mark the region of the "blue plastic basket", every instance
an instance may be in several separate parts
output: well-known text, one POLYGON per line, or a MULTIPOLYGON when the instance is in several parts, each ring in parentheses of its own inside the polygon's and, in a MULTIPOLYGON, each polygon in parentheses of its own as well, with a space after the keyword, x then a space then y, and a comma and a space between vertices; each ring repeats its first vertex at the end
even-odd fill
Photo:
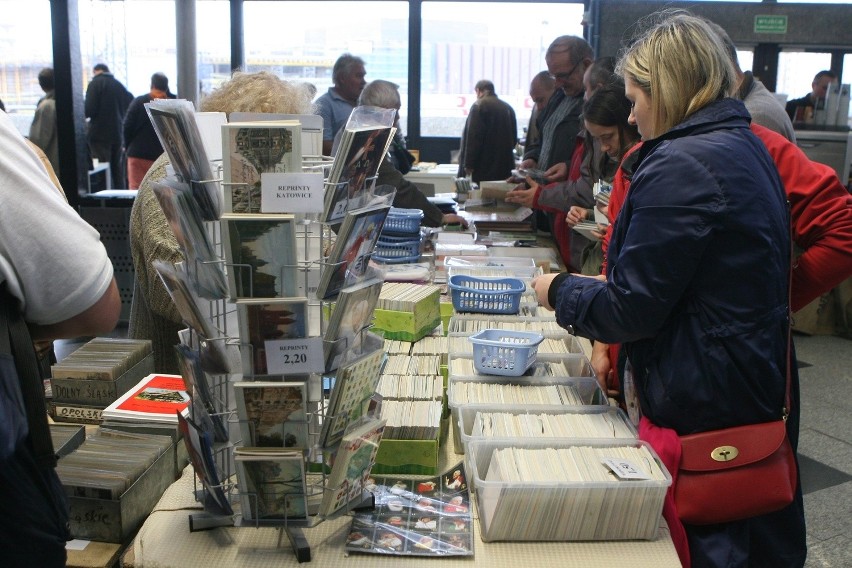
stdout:
POLYGON ((411 209, 395 208, 391 207, 383 226, 382 233, 399 234, 419 234, 421 222, 424 216, 422 209, 411 209))
POLYGON ((490 313, 497 314, 518 314, 520 306, 520 299, 526 287, 522 280, 514 278, 481 278, 460 274, 449 276, 448 282, 455 311, 460 312, 490 313))
POLYGON ((538 346, 544 339, 543 335, 537 333, 496 329, 486 329, 469 337, 473 347, 473 358, 474 366, 476 373, 507 376, 521 376, 535 363, 538 346))
POLYGON ((375 250, 371 258, 377 262, 392 263, 416 262, 420 256, 420 240, 408 240, 399 242, 391 241, 385 241, 384 237, 380 237, 377 241, 375 250))

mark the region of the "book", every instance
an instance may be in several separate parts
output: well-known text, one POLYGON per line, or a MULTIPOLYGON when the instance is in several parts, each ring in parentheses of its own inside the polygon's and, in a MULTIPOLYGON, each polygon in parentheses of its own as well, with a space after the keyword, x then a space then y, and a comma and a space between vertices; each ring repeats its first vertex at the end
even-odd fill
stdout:
POLYGON ((177 423, 177 414, 188 414, 189 398, 182 375, 151 374, 142 379, 139 383, 103 410, 102 417, 117 420, 168 423, 173 424, 177 423))
POLYGON ((338 231, 337 238, 323 268, 317 290, 317 299, 324 299, 334 296, 346 285, 361 277, 366 273, 370 258, 375 248, 375 244, 381 232, 385 220, 390 209, 390 205, 373 205, 347 212, 338 231))
POLYGON ((229 114, 230 120, 235 122, 258 121, 287 120, 297 120, 301 126, 301 145, 303 158, 319 158, 322 154, 322 141, 323 121, 321 116, 313 114, 302 115, 294 114, 272 113, 236 112, 229 114))
POLYGON ((223 515, 232 515, 233 511, 229 501, 223 489, 216 467, 213 451, 212 439, 209 433, 203 431, 190 419, 182 415, 178 415, 178 428, 182 435, 189 457, 196 475, 202 483, 205 490, 205 496, 204 505, 206 510, 213 513, 223 515))
POLYGON ((333 514, 360 496, 364 490, 372 468, 386 421, 370 418, 352 426, 343 437, 333 459, 319 511, 319 515, 326 516, 333 514))
POLYGON ((375 177, 382 160, 385 156, 396 129, 390 126, 366 126, 355 128, 348 126, 344 129, 331 171, 328 177, 322 221, 333 224, 341 222, 347 212, 367 205, 370 195, 369 180, 375 177))
POLYGON ((375 392, 380 376, 380 369, 385 356, 383 349, 374 349, 365 355, 344 363, 339 366, 331 393, 326 414, 324 418, 320 435, 320 445, 324 447, 335 445, 340 441, 347 426, 361 418, 366 413, 371 398, 375 392))
POLYGON ((245 520, 257 521, 306 519, 307 514, 307 503, 304 458, 301 451, 271 450, 267 448, 237 447, 234 453, 242 515, 245 520))
POLYGON ((162 146, 168 155, 171 164, 176 172, 189 187, 204 220, 212 221, 218 219, 221 212, 221 200, 218 184, 213 181, 212 171, 194 115, 195 110, 191 101, 180 99, 157 99, 144 104, 162 146))
POLYGON ((294 448, 308 449, 307 383, 294 381, 288 382, 256 381, 233 383, 243 446, 255 447, 294 448))
POLYGON ((228 271, 228 289, 232 300, 244 298, 277 298, 297 295, 297 279, 300 275, 296 254, 295 216, 288 214, 244 214, 232 213, 222 215, 222 239, 228 271))
POLYGON ((370 278, 364 281, 343 289, 339 293, 329 320, 323 343, 325 353, 326 369, 327 373, 338 368, 343 355, 346 351, 359 349, 362 343, 361 332, 370 325, 383 283, 380 279, 370 278))
POLYGON ((280 120, 275 121, 243 122, 233 122, 222 125, 223 164, 223 184, 225 196, 225 210, 234 213, 261 213, 261 173, 300 173, 302 169, 301 126, 299 120, 280 120))
POLYGON ((239 299, 236 303, 240 328, 242 350, 243 376, 268 375, 267 350, 267 341, 303 338, 307 337, 308 321, 308 298, 295 298, 257 299, 239 299))

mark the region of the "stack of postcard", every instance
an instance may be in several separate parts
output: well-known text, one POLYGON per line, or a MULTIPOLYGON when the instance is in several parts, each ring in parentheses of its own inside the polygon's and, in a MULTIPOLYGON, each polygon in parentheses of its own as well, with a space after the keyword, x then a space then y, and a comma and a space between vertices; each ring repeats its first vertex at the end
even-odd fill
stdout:
POLYGON ((240 499, 242 518, 255 524, 287 524, 293 521, 305 520, 307 516, 307 493, 303 452, 299 450, 289 450, 267 447, 237 447, 234 453, 240 499))
POLYGON ((211 513, 221 515, 232 515, 233 511, 215 461, 212 436, 201 428, 191 419, 181 415, 179 417, 178 427, 181 433, 196 475, 202 483, 204 490, 204 508, 211 513))
POLYGON ((370 181, 374 178, 392 140, 396 129, 391 126, 382 126, 378 125, 357 127, 347 125, 343 132, 327 182, 324 211, 322 221, 332 224, 340 223, 347 212, 367 205, 372 197, 372 185, 370 181))
POLYGON ((309 436, 307 404, 308 395, 306 381, 290 381, 282 382, 255 381, 233 383, 242 440, 241 446, 299 449, 304 450, 309 449, 309 436))
POLYGON ((225 197, 225 211, 235 213, 261 213, 261 177, 263 173, 298 173, 302 172, 301 123, 297 120, 280 120, 276 121, 242 122, 232 122, 222 125, 223 163, 223 182, 225 197))
POLYGON ((362 345, 363 333, 370 325, 383 283, 379 278, 368 278, 364 281, 342 289, 338 294, 330 316, 324 338, 325 366, 327 373, 337 369, 344 355, 348 351, 355 353, 359 352, 362 345))

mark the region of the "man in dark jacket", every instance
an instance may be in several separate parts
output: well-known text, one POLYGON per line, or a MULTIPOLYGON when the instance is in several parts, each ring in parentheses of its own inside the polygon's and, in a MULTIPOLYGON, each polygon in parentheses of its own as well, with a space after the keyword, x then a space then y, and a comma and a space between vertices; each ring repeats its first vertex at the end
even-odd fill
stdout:
POLYGON ((509 177, 514 166, 513 150, 517 142, 517 123, 515 113, 511 106, 498 98, 495 92, 493 82, 481 79, 475 86, 477 100, 471 107, 465 126, 461 141, 461 150, 459 158, 459 176, 468 176, 475 182, 486 180, 501 180, 509 177))
POLYGON ((123 124, 123 134, 127 157, 127 168, 128 188, 137 190, 146 172, 156 159, 163 153, 163 149, 144 105, 156 99, 171 98, 176 98, 169 90, 168 77, 164 74, 159 72, 152 75, 150 92, 134 99, 129 105, 123 124))
POLYGON ((87 88, 85 100, 85 116, 89 119, 88 136, 89 147, 92 158, 110 164, 112 187, 117 188, 126 188, 126 182, 123 161, 123 141, 122 130, 123 120, 133 96, 110 72, 108 66, 99 62, 93 69, 94 75, 87 88))

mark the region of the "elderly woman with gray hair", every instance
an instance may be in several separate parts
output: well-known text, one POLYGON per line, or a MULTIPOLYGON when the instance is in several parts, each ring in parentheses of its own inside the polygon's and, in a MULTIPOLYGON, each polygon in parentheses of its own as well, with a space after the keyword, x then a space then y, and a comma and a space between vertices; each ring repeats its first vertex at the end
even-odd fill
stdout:
MULTIPOLYGON (((434 227, 444 225, 452 225, 457 224, 467 228, 467 221, 457 214, 445 214, 436 206, 428 201, 425 195, 396 168, 387 155, 378 169, 377 185, 390 185, 398 189, 393 203, 393 207, 421 209, 424 213, 423 225, 434 227)), ((399 110, 401 103, 398 85, 392 82, 383 80, 375 80, 366 85, 358 100, 359 106, 371 106, 399 110)))

